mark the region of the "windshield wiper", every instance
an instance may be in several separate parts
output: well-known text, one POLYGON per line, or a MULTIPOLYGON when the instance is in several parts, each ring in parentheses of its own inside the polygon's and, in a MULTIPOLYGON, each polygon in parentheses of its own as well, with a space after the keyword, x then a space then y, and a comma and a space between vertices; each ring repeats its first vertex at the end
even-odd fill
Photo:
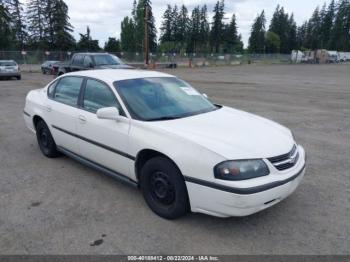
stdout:
POLYGON ((150 122, 155 121, 160 121, 173 120, 178 119, 183 117, 181 116, 164 116, 166 117, 162 117, 150 119, 146 120, 150 122))

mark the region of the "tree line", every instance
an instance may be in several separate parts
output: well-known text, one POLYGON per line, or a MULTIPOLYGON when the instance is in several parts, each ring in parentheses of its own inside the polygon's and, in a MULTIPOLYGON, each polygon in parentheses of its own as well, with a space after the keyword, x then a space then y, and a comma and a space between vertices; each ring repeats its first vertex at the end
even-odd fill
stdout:
MULTIPOLYGON (((145 17, 147 11, 149 43, 151 52, 202 53, 239 53, 246 51, 253 53, 290 53, 292 49, 306 50, 323 49, 343 51, 350 51, 350 0, 333 0, 328 4, 316 8, 309 20, 299 26, 295 23, 294 14, 288 14, 282 6, 277 6, 268 27, 264 10, 253 21, 247 50, 243 50, 242 36, 238 31, 236 16, 226 17, 225 4, 224 0, 217 1, 212 11, 213 15, 210 20, 207 5, 195 6, 190 12, 185 5, 168 5, 163 15, 159 35, 156 29, 151 0, 134 0, 130 16, 125 17, 121 23, 121 32, 120 39, 110 37, 104 46, 104 50, 110 52, 143 52, 145 29, 145 17)), ((80 38, 77 42, 72 35, 73 30, 68 13, 68 7, 64 0, 28 0, 25 5, 19 0, 0 0, 0 50, 28 50, 97 51, 101 50, 98 40, 92 39, 90 28, 87 27, 86 32, 80 34, 80 38)))
POLYGON ((283 7, 277 6, 272 18, 269 28, 266 31, 266 17, 264 11, 256 17, 251 30, 251 35, 249 39, 249 51, 253 53, 289 53, 293 50, 308 50, 323 49, 343 51, 350 51, 350 0, 339 0, 338 2, 332 0, 328 6, 325 3, 320 10, 318 6, 313 13, 311 18, 300 26, 297 26, 294 20, 294 15, 286 13, 283 7))
MULTIPOLYGON (((80 40, 76 41, 72 34, 74 28, 70 23, 70 18, 68 14, 68 7, 64 0, 31 0, 26 2, 26 6, 19 0, 0 0, 0 50, 52 50, 69 51, 76 50, 97 51, 101 50, 98 41, 91 38, 89 26, 85 34, 80 34, 80 40)), ((110 38, 105 44, 105 51, 116 52, 120 51, 120 42, 115 38, 110 38)))
MULTIPOLYGON (((238 33, 235 14, 233 15, 229 23, 224 23, 225 9, 224 0, 216 2, 214 9, 213 23, 211 24, 208 17, 208 10, 206 5, 194 7, 190 15, 186 5, 178 6, 168 4, 163 16, 162 24, 160 30, 159 42, 157 45, 156 36, 156 30, 154 24, 154 19, 152 15, 149 23, 152 36, 150 40, 151 46, 151 51, 168 52, 186 52, 190 53, 201 52, 240 52, 244 49, 241 37, 238 33)), ((138 30, 138 25, 143 20, 138 19, 138 14, 144 14, 138 10, 144 6, 144 2, 150 6, 151 4, 149 0, 139 0, 137 5, 135 1, 131 17, 125 17, 121 26, 121 45, 123 50, 131 52, 138 51, 142 51, 142 45, 143 37, 140 33, 142 26, 138 30), (137 38, 139 34, 142 38, 137 38)))

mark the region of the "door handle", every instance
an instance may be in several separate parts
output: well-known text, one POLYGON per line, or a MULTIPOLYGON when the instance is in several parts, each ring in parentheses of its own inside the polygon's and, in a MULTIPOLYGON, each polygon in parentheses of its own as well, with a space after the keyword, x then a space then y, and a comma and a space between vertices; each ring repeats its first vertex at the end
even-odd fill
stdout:
POLYGON ((45 108, 47 112, 51 112, 52 111, 52 107, 48 105, 46 105, 45 108))
POLYGON ((86 121, 87 121, 85 116, 80 115, 78 118, 81 123, 86 123, 86 121))

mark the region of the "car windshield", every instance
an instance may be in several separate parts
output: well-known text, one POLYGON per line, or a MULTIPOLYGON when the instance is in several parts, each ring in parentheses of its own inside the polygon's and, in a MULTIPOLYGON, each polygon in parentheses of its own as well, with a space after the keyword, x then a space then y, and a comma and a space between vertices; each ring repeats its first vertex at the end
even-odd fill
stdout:
POLYGON ((159 78, 146 78, 118 81, 113 83, 124 102, 133 118, 145 121, 150 121, 171 120, 196 115, 213 111, 218 108, 210 102, 187 83, 177 78, 171 77, 163 77, 159 78))
POLYGON ((3 62, 4 61, 1 62, 0 60, 0 66, 16 66, 18 65, 14 62, 9 61, 3 62))
POLYGON ((94 57, 95 63, 97 66, 102 65, 118 65, 123 64, 119 58, 115 56, 105 54, 107 55, 95 55, 94 57))

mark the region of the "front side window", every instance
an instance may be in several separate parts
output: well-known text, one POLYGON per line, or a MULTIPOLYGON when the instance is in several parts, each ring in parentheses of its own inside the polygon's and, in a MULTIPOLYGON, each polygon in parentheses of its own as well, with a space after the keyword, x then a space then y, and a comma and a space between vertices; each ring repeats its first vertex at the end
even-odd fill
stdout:
POLYGON ((121 112, 121 108, 119 105, 115 96, 112 92, 109 87, 102 83, 98 81, 90 79, 88 79, 86 83, 85 93, 84 94, 83 107, 84 109, 93 113, 96 113, 98 109, 109 107, 117 107, 121 112))
POLYGON ((218 108, 210 102, 197 91, 185 82, 177 78, 171 77, 163 77, 159 78, 146 78, 117 81, 114 84, 133 118, 145 121, 167 120, 181 118, 209 112, 216 110, 218 108))
POLYGON ((99 55, 94 55, 94 58, 93 56, 96 65, 98 66, 109 65, 118 65, 123 64, 120 59, 115 56, 106 54, 103 54, 99 55))
POLYGON ((65 77, 61 79, 60 80, 55 89, 54 100, 58 102, 73 106, 77 106, 78 99, 83 79, 79 77, 65 77))

